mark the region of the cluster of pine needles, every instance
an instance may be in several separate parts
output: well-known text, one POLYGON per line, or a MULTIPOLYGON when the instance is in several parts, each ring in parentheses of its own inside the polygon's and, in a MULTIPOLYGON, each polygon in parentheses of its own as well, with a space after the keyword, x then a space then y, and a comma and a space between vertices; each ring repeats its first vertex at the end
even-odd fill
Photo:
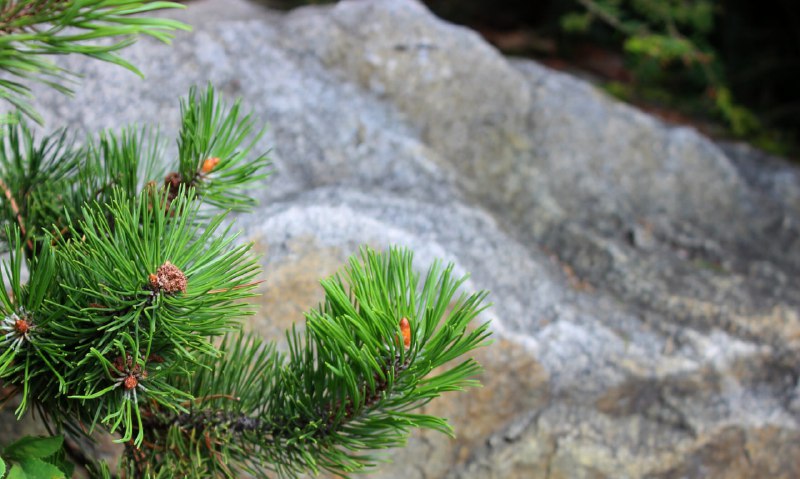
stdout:
MULTIPOLYGON (((0 133, 0 242, 7 255, 0 272, 6 287, 0 289, 0 383, 18 399, 17 417, 36 411, 55 435, 88 441, 98 430, 110 433, 126 447, 120 467, 88 462, 84 465, 96 476, 155 477, 236 477, 245 472, 260 478, 276 472, 282 477, 326 471, 344 475, 373 468, 383 457, 376 452, 404 444, 411 428, 422 427, 453 434, 445 419, 414 412, 443 393, 475 385, 480 366, 466 354, 488 341, 487 325, 471 325, 485 307, 486 293, 462 294, 465 277, 454 276, 453 265, 434 264, 422 275, 413 264, 411 251, 395 246, 381 253, 365 247, 337 274, 320 282, 326 296, 319 306, 305 314, 305 325, 286 331, 287 351, 241 330, 261 272, 257 258, 232 230, 230 212, 248 212, 255 203, 245 190, 263 183, 271 166, 267 155, 254 153, 263 132, 237 102, 227 107, 210 86, 200 93, 194 88, 182 102, 176 158, 170 158, 156 129, 134 128, 105 132, 78 142, 64 129, 38 138, 25 119, 41 120, 27 102, 30 90, 13 80, 0 78, 0 92, 19 112, 7 117, 0 133)), ((0 2, 0 70, 61 88, 66 72, 39 57, 48 53, 79 53, 134 68, 115 54, 141 32, 166 41, 169 31, 185 26, 174 21, 132 15, 175 6, 171 3, 98 0, 0 2), (116 43, 86 44, 86 40, 122 36, 116 43)), ((68 477, 68 461, 59 461, 60 476, 68 477)))

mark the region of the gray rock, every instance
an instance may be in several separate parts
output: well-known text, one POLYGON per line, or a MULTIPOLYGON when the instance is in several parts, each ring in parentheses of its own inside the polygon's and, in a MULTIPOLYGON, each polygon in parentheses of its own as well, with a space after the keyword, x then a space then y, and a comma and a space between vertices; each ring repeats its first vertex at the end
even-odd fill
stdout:
POLYGON ((408 448, 388 454, 395 461, 376 474, 384 478, 687 477, 800 477, 799 369, 800 345, 800 174, 795 167, 735 145, 716 145, 693 130, 668 125, 609 98, 587 83, 525 60, 507 60, 470 31, 441 22, 414 0, 352 1, 280 14, 240 1, 213 2, 205 0, 174 16, 194 24, 194 33, 180 35, 171 48, 144 40, 124 53, 147 74, 146 82, 118 69, 77 58, 59 59, 86 78, 72 100, 42 89, 36 92, 49 129, 64 125, 88 132, 127 124, 159 122, 167 138, 178 126, 177 100, 193 84, 213 83, 228 97, 238 96, 269 129, 262 146, 274 148, 275 176, 252 192, 264 205, 238 222, 263 255, 265 277, 259 315, 248 326, 273 338, 321 298, 317 278, 334 272, 362 244, 411 246, 421 267, 438 256, 473 274, 466 289, 491 289, 494 307, 487 313, 499 342, 477 354, 487 369, 484 388, 433 402, 426 410, 451 417, 459 436, 452 440, 425 431, 414 435, 408 448))

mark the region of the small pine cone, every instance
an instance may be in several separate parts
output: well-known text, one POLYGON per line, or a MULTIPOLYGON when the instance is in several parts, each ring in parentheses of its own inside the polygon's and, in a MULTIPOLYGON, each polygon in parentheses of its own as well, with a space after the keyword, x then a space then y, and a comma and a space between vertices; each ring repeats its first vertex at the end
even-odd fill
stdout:
POLYGON ((177 172, 170 172, 165 176, 164 185, 167 190, 168 207, 174 199, 179 195, 180 187, 183 181, 182 176, 177 172))
POLYGON ((156 273, 154 282, 151 274, 150 276, 150 281, 151 285, 156 284, 158 290, 168 293, 186 292, 187 283, 187 279, 184 273, 176 266, 167 260, 163 265, 159 266, 156 273))
POLYGON ((171 193, 177 194, 177 191, 182 181, 182 178, 179 172, 169 172, 165 177, 164 184, 171 193))

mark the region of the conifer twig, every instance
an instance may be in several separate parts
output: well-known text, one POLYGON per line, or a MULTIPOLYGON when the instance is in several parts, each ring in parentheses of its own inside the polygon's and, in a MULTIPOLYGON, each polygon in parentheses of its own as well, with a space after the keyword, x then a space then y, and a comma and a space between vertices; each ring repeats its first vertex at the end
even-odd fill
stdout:
POLYGON ((139 36, 146 35, 168 43, 174 31, 189 29, 185 24, 171 19, 141 16, 137 15, 158 10, 185 7, 176 2, 165 1, 117 0, 4 0, 0 12, 0 69, 10 75, 0 79, 0 98, 9 102, 20 112, 39 123, 43 121, 30 102, 32 95, 30 87, 18 81, 13 81, 11 77, 43 84, 67 94, 72 92, 66 83, 73 82, 78 75, 42 57, 48 55, 79 54, 119 65, 141 76, 141 71, 118 55, 119 50, 135 42, 139 36), (104 38, 112 38, 111 42, 95 42, 104 38))
MULTIPOLYGON (((227 211, 246 209, 254 200, 236 190, 264 177, 268 156, 250 154, 259 132, 251 115, 242 115, 238 103, 227 109, 209 87, 204 94, 193 89, 182 105, 183 118, 176 165, 158 172, 162 151, 142 129, 105 134, 77 150, 63 133, 37 141, 22 120, 0 138, 0 190, 10 206, 0 208, 9 255, 0 269, 0 278, 11 290, 0 289, 0 382, 19 391, 18 417, 35 407, 52 428, 70 437, 84 437, 101 430, 116 436, 115 442, 125 444, 121 473, 131 479, 163 477, 232 478, 245 471, 262 477, 271 471, 288 478, 307 472, 330 471, 341 476, 375 467, 374 451, 403 445, 412 427, 453 433, 446 419, 412 412, 442 394, 475 386, 480 367, 471 357, 452 364, 488 340, 487 324, 468 327, 485 308, 486 293, 460 294, 465 277, 455 278, 452 266, 435 262, 423 277, 414 270, 411 251, 397 247, 381 253, 365 247, 339 274, 321 281, 326 299, 305 315, 305 329, 287 331, 287 353, 256 336, 235 332, 253 307, 245 300, 255 295, 260 267, 248 244, 239 244, 223 213, 209 214, 208 205, 227 211), (174 171, 162 185, 147 181, 165 171, 174 171), (179 180, 199 171, 194 188, 179 180)), ((112 478, 108 466, 92 464, 70 443, 64 452, 76 463, 102 478, 112 478)))
MULTIPOLYGON (((69 0, 54 0, 47 1, 37 0, 26 2, 20 2, 12 0, 8 0, 2 10, 0 10, 0 34, 6 35, 21 31, 25 31, 26 26, 24 23, 18 26, 13 26, 14 21, 18 22, 25 17, 35 17, 45 11, 45 7, 56 6, 49 12, 51 16, 57 16, 69 0)), ((27 25, 28 28, 35 28, 35 26, 27 25)))

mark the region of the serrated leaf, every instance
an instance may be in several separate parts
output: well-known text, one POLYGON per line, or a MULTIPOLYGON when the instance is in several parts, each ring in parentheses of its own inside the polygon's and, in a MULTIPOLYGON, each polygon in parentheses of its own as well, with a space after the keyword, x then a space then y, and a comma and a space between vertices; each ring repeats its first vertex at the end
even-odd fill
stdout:
POLYGON ((39 459, 27 459, 21 461, 20 465, 24 471, 27 477, 38 479, 67 479, 63 472, 54 465, 45 462, 39 459))
POLYGON ((26 436, 6 447, 5 452, 6 457, 19 461, 27 459, 37 459, 47 457, 56 453, 61 447, 63 443, 63 436, 41 437, 26 436))

